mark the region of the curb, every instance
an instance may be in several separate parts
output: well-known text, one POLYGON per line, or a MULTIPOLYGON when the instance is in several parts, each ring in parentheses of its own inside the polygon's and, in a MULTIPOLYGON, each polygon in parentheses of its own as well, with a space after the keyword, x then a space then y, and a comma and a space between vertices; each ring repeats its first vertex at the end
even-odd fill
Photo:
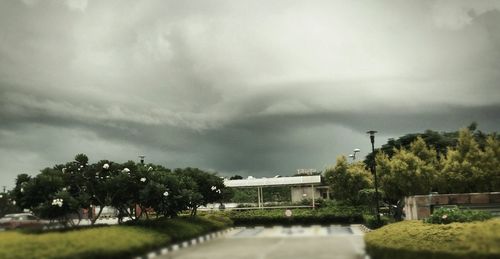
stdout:
POLYGON ((226 229, 222 230, 203 235, 196 238, 193 238, 188 241, 184 241, 179 243, 172 244, 165 247, 160 248, 147 253, 147 254, 141 256, 133 257, 135 259, 150 259, 176 251, 199 244, 210 241, 210 240, 221 237, 234 229, 233 227, 226 229))
POLYGON ((359 226, 361 230, 365 233, 371 232, 373 230, 367 227, 363 224, 360 224, 359 226))

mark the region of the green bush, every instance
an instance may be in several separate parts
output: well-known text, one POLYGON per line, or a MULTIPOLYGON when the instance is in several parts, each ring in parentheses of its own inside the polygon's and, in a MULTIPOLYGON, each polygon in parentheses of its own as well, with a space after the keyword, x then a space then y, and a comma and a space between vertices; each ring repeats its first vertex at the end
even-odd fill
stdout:
POLYGON ((185 218, 181 217, 173 219, 162 218, 155 220, 145 220, 133 225, 129 224, 114 226, 105 226, 94 228, 84 228, 79 230, 33 234, 19 231, 10 231, 0 232, 0 258, 5 259, 38 258, 43 259, 66 258, 128 258, 139 255, 168 244, 188 239, 229 226, 231 222, 219 215, 218 217, 205 217, 185 218))
POLYGON ((492 219, 482 222, 460 223, 453 223, 444 225, 428 224, 421 221, 404 221, 388 225, 368 233, 365 235, 366 251, 374 259, 396 258, 407 259, 421 258, 438 259, 446 259, 450 258, 459 259, 467 259, 500 258, 500 219, 492 219))
POLYGON ((376 216, 374 215, 364 215, 364 223, 366 226, 367 227, 371 229, 376 229, 386 225, 392 222, 394 221, 390 218, 386 216, 381 216, 380 219, 380 224, 377 220, 376 216))
POLYGON ((483 221, 489 219, 493 217, 491 213, 483 211, 464 209, 466 210, 462 210, 457 207, 452 207, 450 208, 440 208, 434 211, 432 215, 428 218, 424 219, 424 222, 428 223, 437 224, 448 224, 454 222, 462 222, 483 221))
POLYGON ((242 211, 235 211, 225 212, 225 214, 233 221, 235 225, 288 225, 301 224, 305 225, 314 224, 321 224, 342 223, 346 224, 363 222, 363 214, 364 210, 362 208, 350 207, 347 206, 343 207, 333 207, 314 209, 291 209, 292 213, 292 217, 285 217, 285 209, 254 210, 242 211))

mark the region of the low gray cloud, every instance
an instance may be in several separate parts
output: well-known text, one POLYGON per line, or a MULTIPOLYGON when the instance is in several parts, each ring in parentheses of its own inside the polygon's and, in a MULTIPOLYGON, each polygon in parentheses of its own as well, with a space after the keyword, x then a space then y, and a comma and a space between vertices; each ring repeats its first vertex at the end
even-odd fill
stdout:
POLYGON ((194 166, 217 171, 225 175, 239 174, 256 176, 293 173, 296 168, 323 168, 335 162, 336 156, 349 153, 354 148, 361 148, 365 155, 370 147, 365 132, 368 128, 380 130, 377 143, 381 144, 388 138, 427 129, 454 130, 476 120, 484 131, 497 131, 499 126, 500 98, 500 6, 497 1, 413 1, 409 2, 381 1, 363 1, 350 3, 331 1, 294 2, 290 1, 150 1, 4 1, 0 5, 0 184, 11 186, 16 174, 23 172, 34 173, 41 168, 70 160, 77 153, 87 153, 93 161, 106 158, 121 161, 136 159, 138 154, 146 154, 147 160, 171 167, 194 166))

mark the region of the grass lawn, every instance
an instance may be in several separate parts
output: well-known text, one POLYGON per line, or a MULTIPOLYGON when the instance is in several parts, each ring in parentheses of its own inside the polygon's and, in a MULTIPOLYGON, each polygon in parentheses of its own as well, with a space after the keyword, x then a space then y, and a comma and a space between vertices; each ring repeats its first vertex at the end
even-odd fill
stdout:
POLYGON ((219 218, 182 218, 173 219, 162 219, 147 221, 143 221, 136 225, 128 225, 97 227, 71 231, 36 234, 18 231, 12 231, 0 232, 0 259, 41 258, 124 258, 142 254, 152 249, 167 245, 172 242, 195 237, 202 234, 227 227, 230 223, 226 220, 219 218))
POLYGON ((369 254, 375 259, 382 258, 493 258, 500 258, 500 218, 480 222, 460 223, 453 223, 444 225, 423 223, 422 221, 405 221, 388 225, 365 235, 366 247, 369 254))

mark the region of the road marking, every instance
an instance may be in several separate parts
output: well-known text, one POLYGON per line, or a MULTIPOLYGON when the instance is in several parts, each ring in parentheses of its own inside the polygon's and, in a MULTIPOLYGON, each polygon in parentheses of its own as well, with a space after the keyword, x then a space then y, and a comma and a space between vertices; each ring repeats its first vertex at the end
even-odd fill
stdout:
POLYGON ((271 237, 281 237, 294 238, 305 237, 328 236, 338 236, 361 235, 365 234, 357 228, 360 228, 356 226, 347 226, 339 225, 323 226, 315 225, 310 227, 296 226, 289 226, 285 227, 281 226, 275 226, 271 228, 265 228, 261 227, 253 228, 237 228, 233 231, 227 234, 226 238, 248 238, 271 237))

